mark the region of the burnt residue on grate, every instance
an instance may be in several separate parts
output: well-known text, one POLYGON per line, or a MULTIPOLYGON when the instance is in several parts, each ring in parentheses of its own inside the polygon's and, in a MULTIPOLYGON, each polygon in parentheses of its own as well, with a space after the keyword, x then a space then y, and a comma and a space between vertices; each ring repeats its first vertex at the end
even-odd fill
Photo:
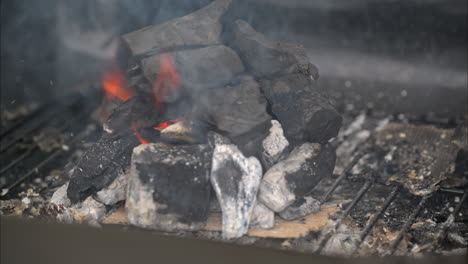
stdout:
POLYGON ((19 193, 27 191, 38 193, 46 191, 55 181, 59 179, 63 168, 67 161, 78 157, 87 146, 86 142, 93 139, 98 132, 98 127, 90 118, 91 114, 95 109, 99 101, 98 97, 87 95, 75 95, 55 100, 22 119, 21 122, 14 123, 14 127, 7 127, 2 130, 0 157, 2 164, 0 171, 1 200, 16 197, 19 193))

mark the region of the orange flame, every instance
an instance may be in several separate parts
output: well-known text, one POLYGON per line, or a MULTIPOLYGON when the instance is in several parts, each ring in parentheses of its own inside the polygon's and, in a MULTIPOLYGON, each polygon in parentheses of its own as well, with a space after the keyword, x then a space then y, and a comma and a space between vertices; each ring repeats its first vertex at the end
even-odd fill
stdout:
POLYGON ((135 135, 141 144, 146 144, 150 143, 150 142, 142 137, 141 136, 138 131, 136 123, 133 123, 132 122, 131 127, 135 135))
POLYGON ((156 79, 153 86, 153 90, 155 98, 155 105, 158 110, 161 110, 163 106, 162 100, 168 89, 171 91, 173 91, 180 86, 180 78, 172 58, 169 53, 162 53, 159 58, 159 74, 156 79))
POLYGON ((102 77, 102 86, 108 99, 113 101, 117 98, 121 100, 121 101, 125 101, 131 98, 135 94, 132 90, 128 88, 126 81, 125 75, 115 62, 107 71, 105 71, 102 77))
POLYGON ((191 117, 191 115, 187 115, 176 119, 166 121, 158 124, 152 127, 157 130, 161 130, 169 126, 170 125, 175 123, 181 120, 191 117))

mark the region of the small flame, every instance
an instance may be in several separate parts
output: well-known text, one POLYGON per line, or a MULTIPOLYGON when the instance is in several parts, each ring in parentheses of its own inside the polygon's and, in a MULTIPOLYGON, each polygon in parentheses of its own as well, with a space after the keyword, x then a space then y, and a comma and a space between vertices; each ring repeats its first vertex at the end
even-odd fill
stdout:
POLYGON ((170 125, 187 118, 191 117, 191 115, 187 115, 176 119, 166 121, 158 124, 152 127, 157 130, 161 130, 169 126, 170 125))
POLYGON ((117 98, 121 100, 121 101, 125 101, 133 97, 134 93, 127 85, 125 75, 115 62, 107 71, 105 71, 102 77, 102 86, 108 99, 113 101, 117 98))
POLYGON ((167 90, 173 91, 179 87, 180 83, 180 78, 172 58, 169 53, 162 53, 159 58, 159 74, 156 79, 153 86, 153 90, 155 98, 155 105, 158 110, 161 110, 163 106, 162 102, 163 98, 167 92, 167 90))
POLYGON ((146 144, 150 143, 150 142, 142 137, 141 136, 138 131, 136 123, 133 123, 132 122, 131 127, 135 135, 141 144, 146 144))

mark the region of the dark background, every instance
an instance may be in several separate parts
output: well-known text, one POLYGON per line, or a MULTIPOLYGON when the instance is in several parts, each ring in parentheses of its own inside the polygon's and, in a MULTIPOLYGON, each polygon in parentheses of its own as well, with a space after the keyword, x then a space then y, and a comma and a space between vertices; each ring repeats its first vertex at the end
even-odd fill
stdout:
MULTIPOLYGON (((245 19, 259 31, 276 40, 300 43, 307 48, 312 62, 318 66, 321 76, 320 82, 336 100, 341 111, 353 109, 374 108, 392 112, 412 112, 419 113, 432 112, 447 116, 462 115, 466 113, 467 88, 467 0, 383 0, 315 1, 245 0, 234 1, 228 16, 245 19)), ((132 31, 151 24, 157 24, 188 13, 207 4, 209 0, 160 1, 142 0, 128 1, 124 0, 106 1, 101 0, 69 1, 47 0, 36 1, 18 0, 1 1, 1 99, 2 109, 13 109, 21 104, 42 103, 67 93, 79 84, 100 74, 103 66, 95 56, 71 49, 62 43, 78 28, 83 32, 101 31, 113 36, 132 31)))

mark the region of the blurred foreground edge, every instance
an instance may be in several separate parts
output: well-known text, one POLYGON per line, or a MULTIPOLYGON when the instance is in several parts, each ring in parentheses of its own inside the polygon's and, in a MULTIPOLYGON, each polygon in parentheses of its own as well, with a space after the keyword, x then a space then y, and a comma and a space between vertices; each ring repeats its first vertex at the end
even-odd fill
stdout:
POLYGON ((467 255, 455 256, 430 256, 416 259, 399 257, 383 258, 350 258, 346 259, 296 253, 292 252, 234 245, 217 242, 157 235, 143 230, 135 230, 123 231, 119 228, 111 227, 97 228, 81 225, 69 225, 5 217, 0 217, 0 224, 1 231, 0 258, 1 264, 16 263, 100 263, 139 263, 143 261, 150 261, 162 263, 243 263, 244 261, 262 263, 411 263, 465 263, 467 255))

